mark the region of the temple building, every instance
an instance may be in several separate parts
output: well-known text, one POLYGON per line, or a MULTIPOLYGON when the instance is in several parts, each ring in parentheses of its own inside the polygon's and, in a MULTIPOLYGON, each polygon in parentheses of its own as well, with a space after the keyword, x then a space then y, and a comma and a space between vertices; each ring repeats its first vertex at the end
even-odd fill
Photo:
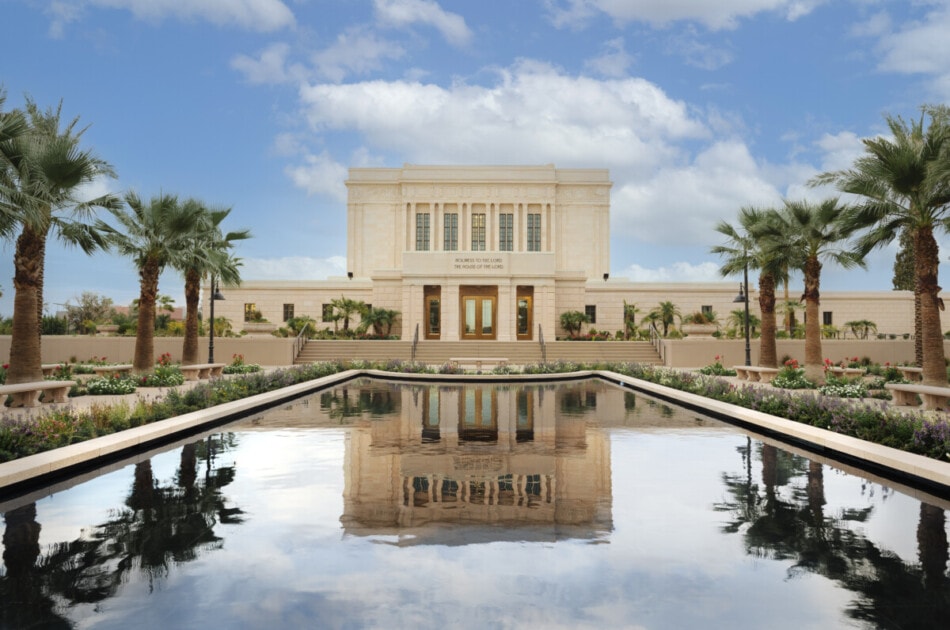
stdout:
MULTIPOLYGON (((662 301, 672 301, 683 315, 710 310, 724 319, 735 308, 737 283, 638 283, 610 276, 610 177, 606 169, 563 169, 553 166, 404 166, 400 168, 351 168, 347 181, 347 276, 325 280, 247 281, 239 287, 226 287, 227 300, 216 304, 216 316, 227 317, 237 333, 258 315, 278 325, 295 316, 310 315, 321 327, 333 327, 331 301, 343 297, 401 313, 392 332, 404 339, 528 341, 561 336, 560 314, 578 310, 590 317, 589 327, 614 332, 623 329, 624 303, 635 305, 643 316, 662 301)), ((910 291, 828 292, 822 293, 822 324, 841 327, 847 321, 874 319, 878 332, 898 335, 913 331, 913 299, 910 291)), ((758 312, 755 276, 750 278, 753 315, 758 312)), ((797 299, 801 289, 793 287, 791 299, 797 299)))

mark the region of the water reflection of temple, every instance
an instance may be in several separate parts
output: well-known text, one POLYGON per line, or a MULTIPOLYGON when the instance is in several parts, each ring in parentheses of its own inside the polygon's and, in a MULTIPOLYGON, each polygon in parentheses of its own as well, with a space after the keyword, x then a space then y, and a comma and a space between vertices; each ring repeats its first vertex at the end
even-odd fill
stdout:
MULTIPOLYGON (((614 402, 603 387, 573 388, 563 391, 537 385, 495 387, 490 385, 403 385, 394 391, 393 413, 383 418, 360 417, 346 437, 344 513, 341 519, 348 533, 365 534, 384 533, 441 522, 495 524, 516 527, 531 525, 563 526, 565 530, 538 532, 533 534, 593 537, 611 530, 611 485, 609 436, 583 410, 612 402, 623 406, 623 392, 614 389, 614 402)), ((366 390, 350 392, 350 396, 366 396, 366 390)))

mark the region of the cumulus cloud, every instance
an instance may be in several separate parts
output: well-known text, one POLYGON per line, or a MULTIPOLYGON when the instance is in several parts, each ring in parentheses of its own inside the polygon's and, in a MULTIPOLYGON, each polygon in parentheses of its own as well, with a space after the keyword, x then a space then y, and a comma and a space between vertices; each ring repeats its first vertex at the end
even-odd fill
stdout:
POLYGON ((383 61, 401 59, 405 54, 404 48, 395 42, 389 41, 366 29, 357 27, 340 33, 332 45, 311 55, 311 60, 318 75, 334 81, 341 81, 348 75, 353 74, 362 75, 381 69, 383 61))
POLYGON ((318 258, 298 256, 275 258, 242 258, 241 278, 248 281, 257 280, 286 280, 290 279, 311 280, 319 280, 334 276, 344 276, 346 272, 346 256, 333 256, 325 258, 318 258))
POLYGON ((288 6, 281 0, 189 0, 185 2, 178 0, 78 0, 68 3, 58 0, 52 4, 49 13, 54 17, 50 32, 61 33, 64 25, 76 20, 84 7, 91 7, 129 10, 137 19, 160 20, 167 18, 176 18, 186 20, 204 20, 220 26, 233 26, 258 31, 272 31, 293 26, 296 20, 288 6))
POLYGON ((304 69, 298 64, 287 65, 287 58, 291 47, 285 43, 274 43, 262 50, 256 57, 240 54, 235 56, 231 62, 231 66, 243 74, 248 82, 254 84, 277 84, 297 80, 303 80, 305 73, 304 69))
POLYGON ((656 26, 664 26, 674 22, 683 21, 701 23, 710 30, 733 29, 738 25, 739 20, 752 17, 763 12, 775 12, 790 20, 795 20, 808 14, 827 0, 718 0, 714 2, 699 2, 691 0, 546 0, 553 23, 557 26, 576 26, 579 22, 601 13, 620 23, 643 22, 656 26))
POLYGON ((374 5, 378 22, 382 25, 399 28, 403 28, 417 24, 421 24, 433 27, 438 31, 448 43, 459 46, 464 46, 470 43, 472 39, 472 33, 461 16, 457 14, 444 11, 438 3, 430 0, 375 0, 374 5))
POLYGON ((319 155, 308 154, 304 158, 304 163, 286 168, 286 172, 296 186, 305 190, 309 195, 325 195, 340 201, 346 201, 346 191, 344 183, 347 176, 347 168, 333 160, 326 151, 319 155))
POLYGON ((346 131, 358 133, 379 150, 393 151, 408 161, 420 163, 550 163, 591 166, 610 164, 650 170, 659 162, 674 160, 680 153, 673 141, 709 135, 701 121, 693 117, 684 103, 670 98, 653 83, 637 78, 601 81, 585 77, 569 76, 546 64, 525 61, 498 73, 496 83, 486 86, 457 83, 448 87, 403 81, 372 81, 342 85, 322 84, 306 86, 300 91, 304 109, 313 131, 346 131))

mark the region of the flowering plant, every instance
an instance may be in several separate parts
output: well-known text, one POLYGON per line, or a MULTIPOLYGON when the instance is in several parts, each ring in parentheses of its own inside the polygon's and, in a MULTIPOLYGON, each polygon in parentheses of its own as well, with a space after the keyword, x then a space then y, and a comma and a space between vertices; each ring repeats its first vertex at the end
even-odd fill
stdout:
POLYGON ((166 367, 172 364, 172 358, 170 352, 163 353, 158 359, 156 363, 160 366, 166 367))

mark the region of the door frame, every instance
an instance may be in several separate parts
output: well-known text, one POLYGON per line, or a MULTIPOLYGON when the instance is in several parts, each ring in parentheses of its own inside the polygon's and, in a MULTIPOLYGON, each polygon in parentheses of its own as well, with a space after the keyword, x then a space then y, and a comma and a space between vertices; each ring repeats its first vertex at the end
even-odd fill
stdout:
POLYGON ((498 324, 498 286, 470 285, 461 285, 459 289, 459 340, 497 340, 498 324), (477 301, 475 310, 476 320, 475 328, 477 332, 482 326, 483 302, 487 299, 491 301, 492 333, 488 335, 479 333, 465 334, 465 300, 469 298, 473 298, 477 301))

